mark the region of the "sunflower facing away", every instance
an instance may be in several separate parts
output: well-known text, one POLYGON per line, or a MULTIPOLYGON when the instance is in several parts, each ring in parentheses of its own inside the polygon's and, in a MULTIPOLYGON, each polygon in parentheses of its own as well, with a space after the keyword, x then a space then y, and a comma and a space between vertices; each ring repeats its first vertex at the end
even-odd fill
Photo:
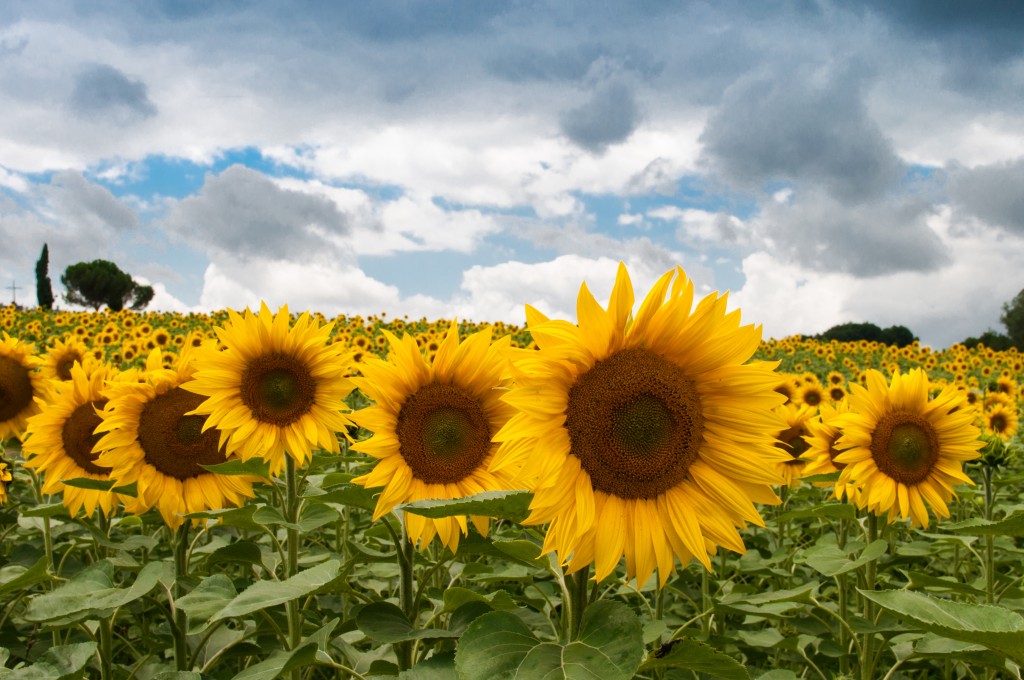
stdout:
POLYGON ((240 505, 253 496, 252 477, 216 474, 199 466, 220 464, 229 460, 220 445, 217 430, 204 430, 205 416, 189 414, 203 401, 201 396, 183 389, 181 385, 192 377, 191 353, 186 351, 179 360, 177 370, 163 369, 160 349, 155 349, 149 355, 143 381, 111 383, 106 393, 110 399, 101 413, 102 421, 97 428, 99 460, 121 484, 137 483, 137 498, 130 511, 140 514, 156 506, 167 525, 174 530, 181 526, 183 514, 240 505))
POLYGON ((28 418, 39 412, 40 407, 35 398, 43 396, 46 392, 45 379, 34 369, 40 362, 33 354, 33 346, 12 337, 4 331, 3 339, 0 343, 0 442, 9 438, 21 438, 28 418))
POLYGON ((577 301, 578 325, 548 318, 527 305, 527 323, 539 350, 519 352, 515 361, 514 386, 504 399, 518 411, 494 439, 502 444, 490 469, 511 469, 535 494, 527 524, 549 523, 543 550, 555 552, 571 573, 595 563, 598 581, 611 573, 624 555, 627 576, 644 584, 657 567, 661 587, 673 572, 675 557, 684 565, 693 557, 710 569, 710 557, 721 546, 743 553, 744 546, 736 528, 763 522, 753 503, 778 503, 770 485, 781 483, 777 465, 791 456, 774 446, 775 434, 787 426, 773 409, 786 399, 775 390, 780 381, 773 362, 745 364, 759 345, 761 328, 741 325, 738 310, 726 314, 726 296, 708 295, 693 310, 694 287, 681 268, 664 273, 633 316, 634 294, 627 270, 621 263, 607 310, 603 309, 583 283, 577 301))
MULTIPOLYGON (((491 328, 479 331, 460 343, 456 324, 452 324, 438 347, 432 361, 424 357, 411 334, 400 339, 386 331, 390 349, 386 361, 374 357, 365 359, 360 367, 363 377, 351 379, 356 386, 376 404, 352 413, 352 420, 374 433, 371 438, 354 444, 352 449, 379 459, 371 472, 352 481, 369 488, 383 487, 372 519, 378 519, 399 504, 424 499, 456 499, 484 491, 511 489, 507 473, 487 471, 497 445, 490 440, 509 419, 513 409, 501 400, 502 379, 507 369, 506 353, 510 337, 491 343, 491 328)), ((405 512, 406 535, 423 550, 435 536, 455 553, 461 536, 467 533, 466 516, 432 519, 405 512)), ((475 516, 470 518, 480 534, 487 536, 488 518, 475 516)))
POLYGON ((345 377, 350 360, 330 340, 331 324, 320 326, 304 312, 291 328, 287 305, 282 307, 275 316, 263 302, 258 315, 246 309, 243 316, 229 309, 229 324, 215 331, 226 349, 220 352, 212 346, 201 348, 196 359, 194 378, 181 387, 207 398, 194 410, 196 414, 208 416, 204 428, 219 428, 222 444, 230 454, 237 452, 243 460, 259 457, 269 461, 272 474, 278 474, 284 466, 285 452, 301 465, 310 458, 313 446, 336 453, 340 450, 336 432, 344 433, 351 422, 341 412, 348 409, 343 400, 351 390, 351 384, 345 377))
POLYGON ((895 371, 890 384, 879 371, 870 368, 866 377, 866 388, 856 384, 851 385, 850 412, 836 417, 834 422, 844 430, 836 446, 842 451, 834 460, 845 465, 841 472, 839 484, 854 484, 860 489, 855 499, 858 506, 879 515, 887 512, 890 523, 898 516, 922 527, 929 526, 928 506, 940 517, 949 517, 948 503, 953 496, 953 486, 962 483, 973 483, 962 471, 962 462, 976 459, 983 443, 979 438, 979 430, 973 423, 975 412, 954 385, 947 386, 934 398, 929 401, 929 381, 923 369, 914 369, 905 374, 895 371))
POLYGON ((70 380, 67 388, 51 393, 51 401, 43 406, 40 413, 29 418, 23 447, 26 457, 25 466, 34 469, 43 475, 42 493, 47 494, 61 494, 63 502, 73 516, 84 510, 85 514, 91 516, 98 506, 108 517, 119 504, 119 498, 113 492, 67 486, 62 481, 78 478, 86 478, 105 481, 113 479, 110 468, 98 463, 93 449, 99 437, 94 432, 101 420, 97 412, 107 403, 103 393, 105 382, 115 374, 114 370, 106 366, 97 366, 89 373, 77 362, 70 371, 70 380))

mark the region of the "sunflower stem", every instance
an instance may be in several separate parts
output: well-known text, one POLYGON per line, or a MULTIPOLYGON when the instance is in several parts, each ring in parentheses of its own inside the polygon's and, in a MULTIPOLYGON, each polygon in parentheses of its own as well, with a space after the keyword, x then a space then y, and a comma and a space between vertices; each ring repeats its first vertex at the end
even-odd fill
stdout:
POLYGON ((701 577, 702 611, 703 617, 701 623, 703 636, 704 640, 710 638, 711 624, 711 617, 706 615, 711 613, 713 607, 710 592, 710 575, 708 569, 700 569, 701 577))
MULTIPOLYGON (((862 640, 860 662, 862 680, 871 680, 874 676, 874 662, 872 646, 874 634, 866 631, 862 640)), ((865 590, 871 591, 875 590, 877 574, 877 566, 876 561, 872 560, 865 565, 865 590)), ((867 517, 867 545, 872 544, 878 537, 878 518, 874 513, 869 511, 867 517)), ((870 627, 874 622, 874 606, 872 600, 863 597, 863 611, 865 620, 870 627)))
POLYGON ((569 628, 569 640, 573 641, 578 638, 581 628, 584 613, 589 602, 589 582, 590 568, 589 565, 571 575, 571 586, 569 590, 570 597, 569 610, 570 621, 569 628))
MULTIPOLYGON (((298 574, 298 561, 300 534, 298 528, 299 503, 298 492, 298 476, 294 458, 286 452, 285 457, 286 463, 284 513, 285 519, 288 524, 286 531, 287 554, 286 569, 286 578, 290 578, 298 574)), ((289 650, 295 650, 301 642, 302 630, 301 614, 298 601, 293 599, 286 603, 286 609, 288 628, 289 650)), ((297 669, 292 672, 292 680, 301 680, 301 671, 297 669)))
MULTIPOLYGON (((400 574, 399 595, 400 607, 411 625, 415 630, 417 617, 416 606, 416 596, 414 566, 416 553, 414 544, 406 532, 403 524, 401 528, 401 533, 394 534, 398 556, 400 574)), ((412 641, 393 643, 400 671, 407 670, 412 667, 414 646, 412 641)))
POLYGON ((173 628, 174 644, 174 654, 176 670, 181 671, 189 671, 189 657, 187 639, 187 619, 185 611, 176 605, 176 601, 185 594, 183 582, 188 576, 188 551, 189 545, 188 534, 190 521, 186 520, 176 530, 174 540, 174 585, 173 590, 174 600, 171 604, 174 622, 173 628))

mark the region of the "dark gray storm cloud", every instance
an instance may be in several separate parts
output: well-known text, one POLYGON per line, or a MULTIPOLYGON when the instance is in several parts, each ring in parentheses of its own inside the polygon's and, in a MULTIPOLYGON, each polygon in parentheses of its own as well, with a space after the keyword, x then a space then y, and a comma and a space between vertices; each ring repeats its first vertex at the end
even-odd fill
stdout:
POLYGON ((75 78, 70 100, 71 109, 83 117, 92 118, 112 117, 115 122, 127 122, 149 118, 157 115, 157 109, 149 98, 146 85, 142 81, 128 76, 113 66, 102 64, 92 64, 82 69, 75 78))
POLYGON ((792 203, 769 203, 755 221, 761 236, 767 240, 768 248, 783 258, 812 270, 823 272, 843 272, 859 277, 870 277, 908 271, 926 272, 935 270, 950 261, 950 253, 939 237, 926 223, 932 209, 928 204, 913 197, 881 200, 853 206, 845 205, 823 192, 799 192, 792 203))
POLYGON ((904 169, 890 142, 867 113, 857 78, 850 70, 818 79, 799 69, 794 72, 774 71, 770 74, 742 79, 727 90, 719 108, 710 118, 701 137, 706 159, 728 182, 753 190, 769 182, 788 181, 820 186, 848 204, 882 195, 899 180, 904 169))
POLYGON ((982 166, 971 169, 959 167, 951 168, 948 173, 948 190, 954 205, 961 210, 985 222, 1024 235, 1024 158, 1015 161, 982 166))
POLYGON ((587 102, 566 112, 561 116, 560 125, 561 130, 572 142, 589 151, 597 153, 603 152, 609 145, 623 141, 629 137, 639 124, 639 112, 632 89, 624 83, 615 81, 598 86, 587 102))
POLYGON ((165 222, 166 227, 200 248, 211 247, 242 258, 257 256, 273 259, 309 259, 333 250, 336 246, 330 239, 349 233, 348 221, 333 202, 325 198, 281 188, 261 173, 241 165, 233 165, 218 175, 208 175, 202 188, 197 195, 182 199, 173 206, 165 222))

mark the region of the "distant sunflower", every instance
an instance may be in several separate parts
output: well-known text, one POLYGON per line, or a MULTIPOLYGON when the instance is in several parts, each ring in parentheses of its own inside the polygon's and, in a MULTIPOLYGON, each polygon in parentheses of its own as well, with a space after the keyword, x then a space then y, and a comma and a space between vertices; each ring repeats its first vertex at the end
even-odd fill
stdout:
POLYGON ((791 458, 774 446, 774 435, 786 425, 772 409, 785 400, 775 389, 781 381, 772 363, 745 364, 760 344, 760 327, 740 326, 739 311, 726 313, 726 296, 708 295, 693 309, 694 287, 681 268, 663 274, 633 317, 634 294, 627 270, 620 264, 607 311, 601 307, 583 283, 577 301, 578 325, 548 318, 527 305, 528 327, 540 350, 521 350, 515 363, 514 386, 504 399, 519 411, 494 438, 502 444, 490 469, 511 468, 535 493, 526 524, 550 523, 543 547, 574 572, 594 563, 597 580, 605 578, 625 556, 627 576, 643 584, 657 568, 662 587, 675 569, 675 557, 684 565, 693 557, 710 569, 710 557, 720 545, 741 553, 745 548, 736 528, 763 522, 752 502, 778 503, 770 485, 781 481, 776 464, 791 458))
POLYGON ((799 397, 797 401, 806 405, 813 409, 823 402, 824 397, 823 388, 819 383, 807 381, 801 387, 798 393, 799 397))
POLYGON ((26 458, 24 465, 41 473, 43 477, 42 493, 59 495, 73 517, 83 511, 90 517, 99 506, 104 515, 109 516, 119 504, 119 498, 114 492, 80 488, 64 485, 65 480, 84 478, 106 481, 113 479, 110 468, 98 463, 94 447, 99 437, 94 430, 101 421, 97 411, 107 403, 103 393, 105 383, 115 372, 108 367, 102 366, 88 372, 77 362, 71 369, 68 387, 52 394, 51 401, 43 406, 41 412, 29 418, 23 447, 26 458))
MULTIPOLYGON (((509 419, 514 410, 501 400, 503 376, 507 369, 508 336, 491 343, 491 329, 479 331, 460 344, 457 325, 452 324, 440 344, 432 361, 424 357, 411 334, 400 339, 385 330, 390 348, 386 361, 368 355, 360 366, 363 377, 352 378, 355 385, 376 404, 352 413, 353 422, 375 433, 371 438, 354 444, 352 449, 379 459, 371 472, 352 481, 369 488, 383 487, 375 509, 374 521, 399 504, 429 498, 447 499, 465 497, 482 491, 511 489, 508 473, 487 471, 497 447, 490 440, 509 419)), ((407 535, 423 551, 435 535, 454 552, 468 528, 465 516, 434 519, 405 513, 407 535)), ((481 535, 487 535, 488 518, 474 515, 471 520, 481 535)))
POLYGON ((780 463, 778 469, 782 479, 782 484, 791 488, 799 486, 807 461, 804 456, 810 446, 806 439, 810 434, 808 423, 817 413, 817 409, 805 404, 797 405, 790 403, 775 408, 776 412, 785 419, 786 427, 776 435, 775 446, 788 454, 788 459, 780 463))
POLYGON ((185 389, 208 398, 195 409, 196 414, 208 416, 205 428, 219 428, 222 444, 231 453, 237 452, 244 461, 258 456, 268 461, 274 475, 283 469, 285 452, 301 465, 308 460, 314 447, 337 453, 340 449, 336 433, 345 433, 350 422, 343 412, 348 409, 343 400, 351 390, 351 384, 345 377, 350 361, 330 340, 331 325, 318 326, 304 312, 291 328, 287 305, 282 307, 275 316, 264 302, 258 315, 246 309, 243 316, 229 309, 229 323, 216 331, 226 349, 219 351, 211 346, 201 348, 195 362, 194 379, 181 386, 185 389))
POLYGON ((132 380, 111 384, 107 392, 110 399, 101 413, 102 423, 97 426, 99 460, 121 484, 137 483, 137 499, 131 510, 139 515, 155 506, 167 525, 174 530, 184 521, 180 515, 228 506, 239 506, 254 496, 251 477, 215 474, 199 466, 227 463, 228 457, 219 445, 219 433, 215 430, 204 430, 205 416, 190 414, 204 400, 201 396, 182 389, 181 385, 192 377, 193 368, 189 356, 183 356, 176 371, 163 370, 160 349, 151 351, 148 363, 152 369, 142 374, 144 381, 132 380))
POLYGON ((9 496, 8 491, 8 487, 13 479, 11 468, 8 462, 0 459, 0 505, 5 505, 8 501, 9 496))
POLYGON ((71 370, 76 362, 87 366, 93 363, 93 358, 85 344, 72 335, 69 335, 66 340, 56 339, 52 346, 48 348, 40 364, 40 370, 43 376, 49 379, 61 381, 71 381, 71 370))
POLYGON ((1019 420, 1016 408, 1007 404, 999 403, 984 411, 983 416, 984 430, 999 437, 1005 441, 1009 440, 1018 430, 1019 420))
POLYGON ((979 440, 979 429, 972 423, 975 414, 960 391, 952 385, 946 387, 934 398, 929 400, 929 380, 922 369, 913 369, 906 374, 895 371, 890 385, 879 371, 872 369, 866 375, 867 387, 851 385, 850 412, 837 417, 837 425, 844 430, 836 446, 842 451, 835 460, 846 465, 841 472, 839 484, 854 484, 861 490, 856 499, 857 505, 879 515, 887 512, 889 521, 909 517, 914 525, 927 527, 929 523, 928 506, 940 517, 949 517, 948 503, 953 495, 953 486, 962 483, 973 483, 962 471, 962 462, 976 459, 983 442, 979 440))
POLYGON ((34 347, 19 340, 4 332, 3 339, 0 343, 0 442, 9 438, 21 438, 28 418, 41 410, 36 398, 42 398, 46 392, 45 380, 41 374, 33 369, 39 364, 39 359, 33 356, 34 347))
POLYGON ((847 395, 847 392, 843 385, 839 384, 833 384, 828 389, 828 396, 830 401, 834 404, 838 404, 844 401, 847 395))
MULTIPOLYGON (((834 407, 826 403, 821 404, 819 416, 808 420, 806 424, 809 434, 806 440, 808 447, 802 456, 809 461, 802 471, 802 477, 840 472, 846 465, 835 460, 840 452, 836 447, 836 442, 843 432, 836 424, 836 416, 849 412, 849 402, 845 400, 840 402, 834 407)), ((834 497, 839 500, 849 496, 852 501, 857 491, 855 485, 835 483, 834 488, 834 497)), ((826 482, 816 482, 815 486, 821 487, 834 486, 826 482)))

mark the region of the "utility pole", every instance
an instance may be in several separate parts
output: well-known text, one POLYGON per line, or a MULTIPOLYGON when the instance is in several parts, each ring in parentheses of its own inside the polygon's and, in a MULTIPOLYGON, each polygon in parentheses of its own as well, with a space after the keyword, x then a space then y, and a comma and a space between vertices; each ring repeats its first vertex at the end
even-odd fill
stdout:
POLYGON ((16 291, 22 288, 15 285, 15 281, 13 278, 10 286, 8 286, 12 293, 12 304, 16 306, 16 291))

